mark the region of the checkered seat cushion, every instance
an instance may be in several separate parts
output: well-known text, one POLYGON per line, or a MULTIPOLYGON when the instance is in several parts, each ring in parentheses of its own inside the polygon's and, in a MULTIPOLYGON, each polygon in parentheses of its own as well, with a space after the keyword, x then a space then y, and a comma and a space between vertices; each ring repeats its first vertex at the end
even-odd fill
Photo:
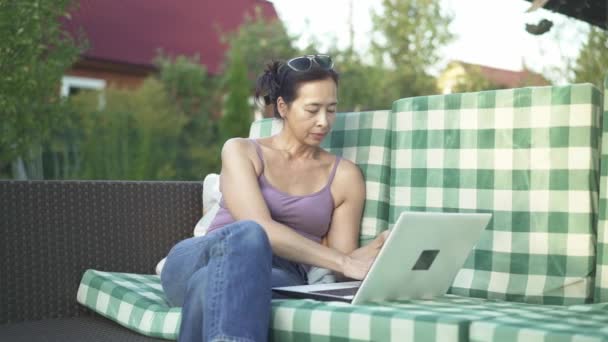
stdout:
POLYGON ((608 115, 608 76, 604 83, 603 106, 604 116, 602 138, 601 159, 600 163, 601 167, 598 222, 597 233, 597 262, 595 282, 595 302, 608 302, 608 121, 606 118, 608 115))
MULTIPOLYGON (((270 333, 270 341, 469 341, 469 336, 475 341, 529 341, 523 337, 558 336, 564 339, 544 339, 548 341, 588 341, 580 337, 607 337, 608 312, 604 307, 584 306, 564 307, 480 299, 449 295, 433 300, 417 300, 365 305, 353 305, 337 302, 321 302, 309 300, 273 300, 270 333)), ((149 336, 170 339, 177 339, 181 317, 181 308, 170 308, 162 293, 159 276, 104 272, 89 269, 83 277, 78 292, 77 301, 98 313, 128 328, 149 336)))
POLYGON ((540 307, 534 310, 525 311, 517 309, 513 310, 511 315, 498 315, 491 319, 473 322, 470 326, 470 342, 526 342, 530 341, 537 342, 600 342, 608 340, 608 311, 604 308, 595 309, 591 307, 572 306, 566 309, 557 309, 540 307))
POLYGON ((393 105, 389 224, 393 224, 402 210, 488 212, 493 214, 492 220, 452 285, 451 294, 546 304, 576 304, 590 302, 593 296, 593 274, 595 270, 595 222, 597 211, 599 165, 600 99, 598 90, 588 83, 562 87, 539 87, 409 98, 396 101, 393 105))
MULTIPOLYGON (((379 111, 344 113, 339 113, 333 126, 332 131, 328 134, 323 142, 322 147, 329 151, 353 162, 358 165, 364 175, 366 190, 366 197, 361 229, 360 243, 364 244, 388 228, 389 199, 390 137, 390 118, 388 110, 379 111)), ((263 119, 253 123, 250 130, 250 138, 266 137, 278 133, 282 126, 282 121, 277 119, 263 119)))
POLYGON ((77 294, 77 301, 97 313, 118 323, 123 326, 148 336, 170 339, 176 339, 181 319, 181 307, 170 307, 163 292, 159 276, 155 275, 142 275, 138 274, 105 272, 94 270, 87 270, 82 277, 77 294))

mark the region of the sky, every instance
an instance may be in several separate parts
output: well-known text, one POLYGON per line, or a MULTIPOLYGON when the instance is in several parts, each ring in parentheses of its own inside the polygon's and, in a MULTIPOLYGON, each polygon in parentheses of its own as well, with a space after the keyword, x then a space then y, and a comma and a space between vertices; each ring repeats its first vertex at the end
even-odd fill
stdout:
MULTIPOLYGON (((441 51, 442 61, 435 69, 439 70, 451 60, 456 60, 510 70, 521 70, 524 63, 529 69, 543 73, 558 83, 566 82, 561 73, 568 58, 572 59, 577 56, 587 25, 579 21, 542 9, 526 13, 531 3, 523 0, 441 0, 444 9, 450 12, 454 18, 449 29, 457 38, 441 51), (540 36, 534 36, 525 31, 525 23, 536 23, 545 18, 553 21, 554 25, 550 31, 540 36)), ((313 35, 321 42, 320 51, 329 46, 335 41, 338 47, 346 47, 349 41, 348 26, 349 0, 312 0, 304 1, 282 0, 268 0, 273 3, 279 16, 286 26, 289 33, 300 36, 298 45, 303 47, 313 35)), ((363 52, 368 50, 372 25, 371 12, 381 12, 381 0, 353 0, 353 22, 355 30, 354 44, 356 49, 363 52)))

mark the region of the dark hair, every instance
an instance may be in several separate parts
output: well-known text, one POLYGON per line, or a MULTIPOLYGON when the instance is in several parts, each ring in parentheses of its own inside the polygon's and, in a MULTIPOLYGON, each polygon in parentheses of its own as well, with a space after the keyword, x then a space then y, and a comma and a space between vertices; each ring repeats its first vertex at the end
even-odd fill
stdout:
POLYGON ((266 105, 272 105, 275 118, 281 118, 277 106, 277 100, 280 96, 289 106, 296 98, 298 89, 301 84, 306 82, 313 81, 322 80, 330 78, 338 85, 339 75, 334 69, 325 69, 313 64, 309 70, 305 71, 293 71, 290 67, 284 66, 284 62, 274 61, 267 65, 263 74, 258 77, 255 92, 255 98, 257 102, 266 105))

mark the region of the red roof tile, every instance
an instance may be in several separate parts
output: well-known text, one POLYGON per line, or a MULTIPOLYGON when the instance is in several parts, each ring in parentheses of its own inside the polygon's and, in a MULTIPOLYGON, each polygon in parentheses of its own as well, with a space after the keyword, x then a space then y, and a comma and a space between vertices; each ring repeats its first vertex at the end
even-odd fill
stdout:
POLYGON ((79 8, 72 13, 72 20, 66 22, 66 28, 74 33, 80 26, 89 40, 90 49, 84 53, 84 57, 122 63, 151 66, 159 48, 169 55, 200 55, 201 64, 205 64, 211 73, 218 73, 223 59, 226 47, 221 44, 218 29, 224 32, 235 30, 243 21, 246 13, 253 14, 256 6, 260 7, 265 18, 278 19, 273 5, 266 0, 226 0, 222 1, 202 0, 80 0, 79 8))

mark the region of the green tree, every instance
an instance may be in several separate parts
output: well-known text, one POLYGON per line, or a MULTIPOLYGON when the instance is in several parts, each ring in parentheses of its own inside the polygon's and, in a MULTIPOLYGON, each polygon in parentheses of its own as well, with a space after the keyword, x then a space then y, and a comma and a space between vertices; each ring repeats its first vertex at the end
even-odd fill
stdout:
POLYGON ((252 96, 254 91, 257 77, 261 75, 267 64, 275 60, 285 60, 298 54, 298 50, 293 47, 294 38, 287 33, 281 21, 277 20, 264 18, 259 7, 257 7, 253 16, 246 16, 244 22, 237 30, 230 32, 221 32, 221 39, 229 46, 225 56, 225 62, 222 68, 223 73, 221 90, 224 96, 222 116, 219 123, 220 144, 231 137, 240 136, 248 136, 249 126, 253 118, 252 96))
POLYGON ((217 103, 219 81, 209 76, 195 57, 189 58, 182 56, 171 58, 161 55, 156 61, 160 71, 145 80, 142 86, 134 90, 107 88, 105 92, 106 104, 104 108, 99 109, 97 93, 82 93, 70 98, 70 122, 48 144, 45 159, 48 165, 45 176, 49 178, 100 179, 153 179, 200 180, 203 175, 219 171, 219 159, 218 130, 214 112, 222 108, 217 103))
POLYGON ((242 54, 238 46, 233 46, 228 57, 229 58, 228 67, 226 71, 226 100, 223 107, 224 109, 222 117, 219 123, 219 130, 222 143, 232 137, 247 137, 249 132, 249 127, 253 119, 252 108, 249 104, 250 90, 247 74, 246 64, 242 54))
POLYGON ((608 75, 608 32, 596 27, 591 27, 586 40, 581 49, 573 67, 573 81, 577 83, 586 82, 593 83, 601 89, 603 89, 603 79, 608 75))
POLYGON ((106 107, 99 110, 97 96, 93 93, 83 93, 70 98, 74 116, 72 131, 80 132, 70 137, 75 138, 66 145, 73 145, 79 153, 73 160, 79 167, 74 169, 71 178, 88 179, 143 180, 164 180, 177 178, 176 163, 179 148, 179 137, 188 120, 178 107, 171 100, 163 84, 158 80, 152 77, 145 80, 141 87, 135 90, 109 88, 105 89, 106 107))
POLYGON ((170 99, 183 113, 186 121, 179 138, 178 146, 176 175, 177 179, 199 179, 204 175, 211 172, 218 172, 220 167, 218 127, 216 118, 220 115, 221 104, 219 87, 222 83, 217 78, 209 75, 205 67, 201 65, 198 56, 190 58, 179 56, 173 59, 161 54, 156 61, 160 71, 158 77, 164 85, 170 99))
POLYGON ((238 29, 233 32, 223 32, 221 35, 222 39, 229 47, 227 54, 227 61, 230 61, 231 50, 237 48, 240 50, 240 54, 244 57, 245 68, 250 82, 250 88, 253 89, 254 82, 257 76, 261 74, 266 64, 273 60, 284 60, 295 56, 299 51, 293 47, 294 36, 292 37, 286 32, 285 28, 280 20, 270 20, 263 17, 261 11, 258 6, 253 16, 247 16, 243 24, 238 29))
POLYGON ((391 71, 379 65, 365 63, 358 54, 352 53, 348 51, 339 51, 331 52, 335 60, 336 68, 340 74, 339 93, 338 91, 339 103, 338 108, 340 112, 361 111, 370 110, 389 109, 395 98, 391 96, 391 92, 385 90, 386 79, 391 71))
POLYGON ((53 130, 63 125, 65 120, 64 109, 60 100, 58 87, 65 70, 71 66, 84 47, 82 39, 75 39, 62 29, 60 19, 69 20, 70 0, 32 0, 24 1, 0 0, 0 66, 0 177, 7 176, 7 166, 21 156, 26 156, 39 149, 40 144, 46 139, 53 130))
POLYGON ((380 65, 385 65, 393 72, 387 73, 385 89, 393 99, 412 96, 435 94, 437 91, 434 77, 429 75, 429 68, 435 65, 439 60, 440 49, 454 37, 447 29, 452 19, 450 15, 443 12, 439 0, 382 0, 383 7, 382 14, 374 13, 372 17, 376 38, 372 42, 372 52, 375 57, 375 62, 380 65))

